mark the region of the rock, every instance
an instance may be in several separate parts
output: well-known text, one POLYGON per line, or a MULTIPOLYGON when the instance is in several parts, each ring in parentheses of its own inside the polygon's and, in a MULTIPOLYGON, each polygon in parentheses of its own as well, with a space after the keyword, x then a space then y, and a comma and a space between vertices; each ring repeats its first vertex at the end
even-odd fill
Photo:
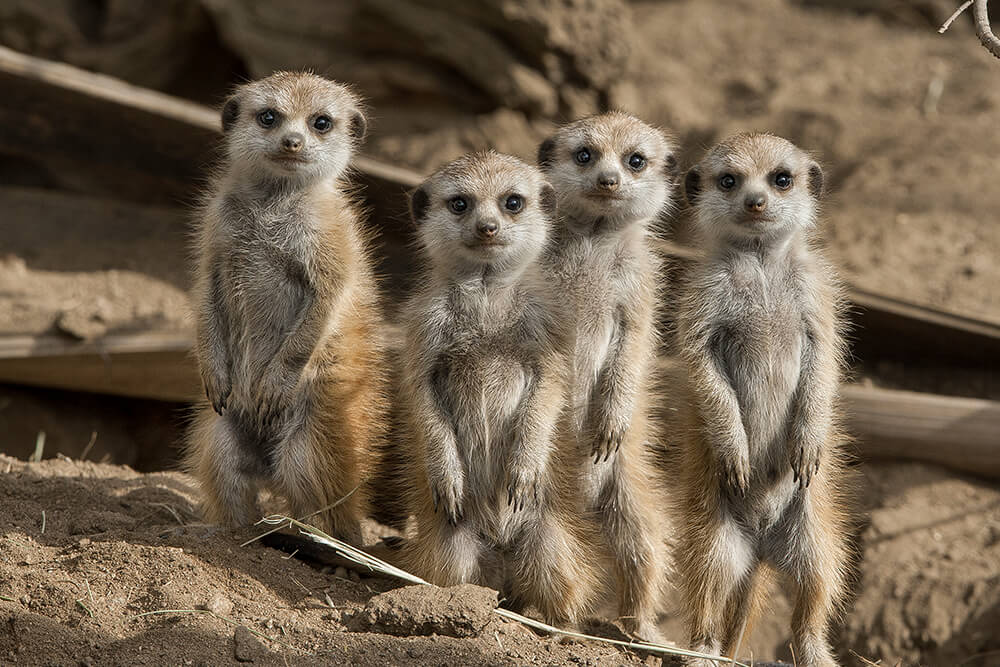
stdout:
POLYGON ((219 616, 227 616, 233 611, 233 603, 227 598, 220 593, 215 593, 205 605, 205 610, 206 609, 219 616))
POLYGON ((225 43, 242 57, 254 76, 263 76, 277 69, 312 68, 356 85, 374 107, 426 99, 432 109, 444 102, 477 112, 509 107, 532 115, 552 118, 563 113, 557 88, 569 81, 591 93, 605 93, 626 68, 632 52, 631 41, 620 36, 632 34, 632 15, 626 0, 563 0, 559 2, 512 2, 508 0, 484 0, 474 3, 455 3, 448 0, 342 0, 336 3, 314 0, 287 3, 280 0, 204 0, 205 7, 213 14, 225 43))
POLYGON ((245 626, 238 626, 234 632, 234 656, 237 661, 242 662, 253 662, 258 659, 263 657, 267 654, 267 650, 253 633, 245 626))
POLYGON ((477 637, 489 621, 497 604, 497 594, 494 590, 469 584, 446 588, 418 585, 400 588, 372 597, 364 608, 344 616, 343 621, 348 630, 358 632, 375 632, 400 636, 429 635, 435 634, 453 637, 477 637))

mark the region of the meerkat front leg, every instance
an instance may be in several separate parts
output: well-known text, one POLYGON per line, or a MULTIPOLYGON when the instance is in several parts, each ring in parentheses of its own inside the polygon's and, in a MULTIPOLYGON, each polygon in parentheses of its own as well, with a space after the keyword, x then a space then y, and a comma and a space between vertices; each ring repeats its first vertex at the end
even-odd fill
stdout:
POLYGON ((447 362, 441 359, 418 385, 413 396, 415 412, 419 417, 425 446, 426 473, 435 512, 443 511, 450 526, 456 526, 463 517, 464 469, 458 445, 457 432, 452 422, 446 399, 447 393, 447 362))
POLYGON ((692 336, 693 345, 685 351, 688 361, 691 385, 694 389, 698 411, 703 422, 704 436, 716 459, 722 484, 731 492, 741 497, 746 494, 750 476, 749 445, 737 396, 731 383, 722 352, 722 332, 716 328, 706 327, 692 336))
POLYGON ((632 420, 636 402, 636 395, 647 360, 643 358, 648 349, 649 325, 645 325, 640 321, 652 318, 638 318, 621 307, 616 313, 615 342, 595 385, 590 403, 590 426, 593 439, 591 454, 596 462, 606 460, 620 449, 632 420))
MULTIPOLYGON (((232 389, 231 368, 231 358, 229 348, 230 323, 222 285, 222 277, 218 270, 199 272, 199 283, 196 287, 197 298, 200 302, 198 306, 197 337, 197 350, 202 381, 207 398, 215 412, 222 415, 226 408, 228 399, 232 389)), ((217 265, 217 260, 208 263, 217 265)))
POLYGON ((259 401, 258 405, 259 415, 262 424, 273 424, 280 421, 288 405, 288 395, 298 382, 303 369, 311 357, 327 327, 332 300, 330 290, 320 293, 314 281, 310 280, 302 267, 292 266, 288 268, 291 277, 302 291, 295 317, 284 329, 286 333, 280 343, 276 352, 263 371, 258 390, 259 401))
POLYGON ((538 506, 541 479, 548 465, 553 447, 553 436, 563 403, 564 379, 562 369, 565 363, 560 355, 551 353, 532 367, 528 381, 526 391, 511 422, 512 446, 507 463, 508 504, 512 505, 515 511, 520 511, 530 502, 538 506))
POLYGON ((820 322, 811 317, 806 320, 806 329, 803 337, 801 363, 798 385, 794 394, 788 432, 788 455, 795 479, 801 488, 808 487, 819 468, 824 447, 830 431, 833 404, 837 388, 837 365, 835 344, 829 333, 823 331, 820 322))

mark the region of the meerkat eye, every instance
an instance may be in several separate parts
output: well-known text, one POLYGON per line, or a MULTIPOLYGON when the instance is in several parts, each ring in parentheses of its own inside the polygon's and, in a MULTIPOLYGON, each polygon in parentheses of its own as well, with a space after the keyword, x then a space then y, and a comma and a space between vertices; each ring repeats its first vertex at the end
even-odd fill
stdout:
POLYGON ((523 198, 519 195, 513 194, 508 196, 505 202, 505 208, 509 211, 516 213, 521 211, 524 205, 523 198))
POLYGON ((722 175, 719 179, 719 187, 724 190, 731 190, 736 184, 736 177, 732 174, 726 174, 722 175))
POLYGON ((638 153, 633 153, 628 159, 628 165, 632 170, 637 171, 641 170, 645 167, 646 163, 646 158, 638 153))
POLYGON ((258 114, 257 118, 258 122, 261 126, 266 128, 274 125, 277 119, 276 113, 271 109, 267 109, 258 114))
POLYGON ((591 158, 591 154, 587 148, 582 148, 576 152, 574 156, 575 159, 578 164, 585 164, 589 162, 591 158))
POLYGON ((784 172, 778 172, 774 178, 774 183, 777 188, 781 190, 786 190, 791 187, 793 180, 791 174, 784 172))
POLYGON ((316 118, 313 122, 313 126, 318 132, 324 133, 328 131, 332 128, 333 124, 331 119, 328 116, 322 115, 316 118))
POLYGON ((454 197, 448 201, 448 206, 451 211, 456 214, 462 214, 468 209, 468 203, 463 197, 454 197))

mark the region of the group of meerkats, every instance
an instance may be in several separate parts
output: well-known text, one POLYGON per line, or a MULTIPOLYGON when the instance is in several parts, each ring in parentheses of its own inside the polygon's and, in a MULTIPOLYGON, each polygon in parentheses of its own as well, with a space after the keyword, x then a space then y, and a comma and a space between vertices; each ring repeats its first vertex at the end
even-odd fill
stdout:
POLYGON ((624 629, 639 639, 656 640, 662 589, 675 586, 687 614, 692 649, 714 655, 735 651, 772 570, 787 575, 794 590, 793 649, 798 665, 836 665, 825 633, 844 589, 849 555, 844 463, 834 410, 843 349, 839 328, 840 295, 833 270, 809 243, 824 180, 819 164, 789 141, 769 134, 741 134, 720 142, 683 176, 669 136, 627 113, 612 112, 567 123, 539 146, 537 166, 491 151, 468 154, 440 168, 409 196, 424 268, 400 317, 406 340, 390 361, 367 234, 345 176, 367 126, 359 100, 348 88, 312 74, 283 72, 239 87, 221 110, 226 156, 201 209, 194 299, 197 316, 197 355, 207 397, 189 433, 187 464, 203 490, 205 520, 235 527, 257 520, 260 487, 285 500, 295 517, 318 513, 309 520, 330 534, 356 544, 385 452, 392 452, 412 527, 396 554, 400 565, 441 586, 469 582, 498 588, 512 609, 532 607, 551 623, 565 627, 579 622, 601 596, 613 590, 624 629), (680 291, 676 336, 688 379, 667 390, 684 399, 676 428, 662 429, 654 421, 658 291, 680 291), (664 286, 650 228, 672 205, 682 180, 704 252, 682 284, 664 286), (653 461, 653 445, 668 439, 676 453, 668 471, 653 461), (386 444, 390 421, 400 422, 393 443, 386 444))

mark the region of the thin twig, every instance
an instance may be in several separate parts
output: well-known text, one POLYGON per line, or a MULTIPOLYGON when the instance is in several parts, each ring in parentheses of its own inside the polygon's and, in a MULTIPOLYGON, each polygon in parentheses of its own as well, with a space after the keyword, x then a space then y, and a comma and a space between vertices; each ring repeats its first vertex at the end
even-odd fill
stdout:
POLYGON ((45 534, 46 524, 46 515, 45 510, 42 510, 42 515, 41 530, 40 529, 41 534, 45 534))
POLYGON ((39 431, 36 437, 35 449, 33 453, 29 458, 29 462, 40 462, 42 458, 46 439, 46 435, 45 431, 39 431))
POLYGON ((995 35, 990 27, 988 9, 988 0, 966 0, 939 29, 939 33, 944 33, 958 17, 962 13, 971 5, 973 6, 974 23, 977 36, 983 46, 995 57, 1000 59, 1000 39, 995 35))
POLYGON ((75 600, 76 603, 86 611, 91 618, 94 618, 94 614, 92 610, 82 601, 82 598, 75 600))
POLYGON ((977 35, 982 45, 995 57, 1000 59, 1000 39, 993 32, 990 26, 988 12, 988 0, 975 0, 973 9, 977 35))
MULTIPOLYGON (((259 522, 283 527, 286 523, 290 527, 294 526, 299 528, 301 532, 314 540, 331 548, 340 556, 374 571, 401 579, 419 585, 431 585, 430 583, 348 544, 335 539, 314 527, 283 515, 272 515, 263 519, 259 522)), ((634 650, 706 659, 718 664, 728 663, 741 667, 748 667, 743 663, 737 662, 732 658, 701 653, 664 645, 635 641, 623 641, 566 631, 505 609, 495 608, 494 612, 501 616, 548 633, 620 646, 634 650)))
POLYGON ((81 453, 79 457, 80 461, 85 460, 90 451, 96 442, 97 436, 98 435, 96 430, 93 430, 90 437, 90 440, 81 453))
POLYGON ((942 34, 948 30, 952 24, 967 8, 973 4, 973 0, 966 0, 942 25, 939 29, 939 34, 942 34))
POLYGON ((13 602, 17 601, 14 598, 8 597, 4 595, 0 595, 0 600, 6 601, 9 602, 13 602))

